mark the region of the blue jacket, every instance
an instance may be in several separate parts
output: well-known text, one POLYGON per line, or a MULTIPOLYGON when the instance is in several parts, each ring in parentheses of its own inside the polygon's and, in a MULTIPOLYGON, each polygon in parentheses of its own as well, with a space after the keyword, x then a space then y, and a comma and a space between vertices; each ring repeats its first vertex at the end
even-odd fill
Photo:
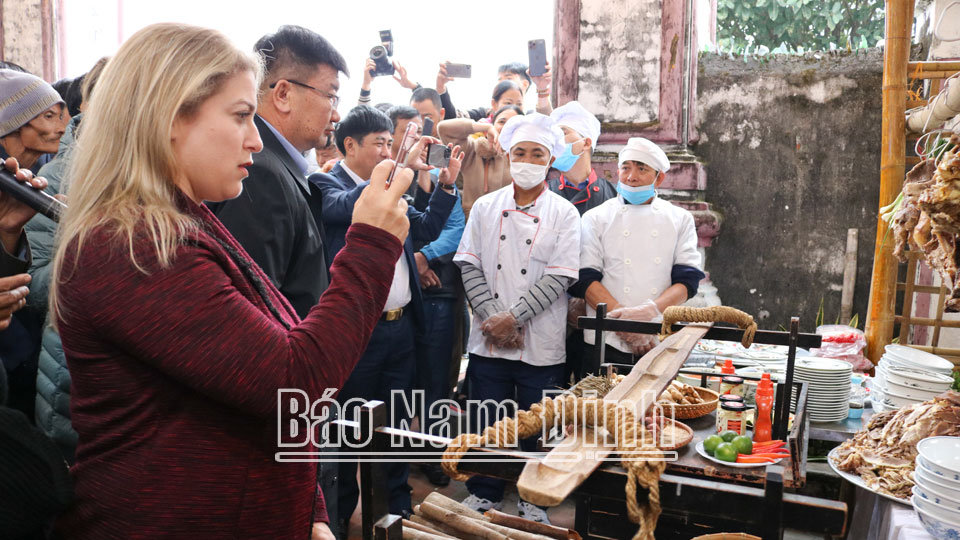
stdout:
MULTIPOLYGON (((354 205, 368 182, 357 185, 339 162, 328 174, 316 173, 308 177, 308 181, 322 191, 322 219, 325 231, 324 244, 327 250, 327 263, 331 264, 335 256, 345 244, 345 234, 351 223, 354 205)), ((411 302, 415 319, 418 324, 423 320, 422 299, 416 262, 414 258, 414 242, 431 242, 439 236, 458 198, 456 194, 450 194, 441 189, 436 189, 430 198, 430 202, 425 211, 421 212, 410 206, 407 214, 410 221, 410 231, 404 244, 404 252, 410 271, 411 302)))

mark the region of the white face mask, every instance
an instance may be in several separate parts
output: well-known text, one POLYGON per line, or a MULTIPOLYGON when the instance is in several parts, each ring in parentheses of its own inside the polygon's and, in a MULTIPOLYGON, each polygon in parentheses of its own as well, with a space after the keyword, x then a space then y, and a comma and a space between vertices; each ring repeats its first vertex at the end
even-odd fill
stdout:
POLYGON ((511 162, 510 167, 511 176, 516 185, 522 189, 532 189, 541 183, 545 180, 548 168, 546 165, 539 165, 530 163, 516 162, 511 162))

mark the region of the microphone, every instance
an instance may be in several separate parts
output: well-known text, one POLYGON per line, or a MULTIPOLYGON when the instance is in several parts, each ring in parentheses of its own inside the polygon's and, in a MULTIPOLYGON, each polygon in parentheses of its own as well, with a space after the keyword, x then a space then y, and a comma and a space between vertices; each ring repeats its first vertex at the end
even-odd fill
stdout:
POLYGON ((13 173, 0 165, 0 190, 6 193, 57 223, 59 223, 62 212, 67 208, 65 204, 50 195, 16 179, 13 173))

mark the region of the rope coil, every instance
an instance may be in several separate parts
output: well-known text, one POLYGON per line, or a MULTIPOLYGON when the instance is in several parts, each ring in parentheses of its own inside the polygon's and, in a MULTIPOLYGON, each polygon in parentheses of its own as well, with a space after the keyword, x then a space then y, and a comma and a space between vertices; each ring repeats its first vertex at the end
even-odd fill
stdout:
POLYGON ((757 325, 752 316, 744 312, 731 307, 720 306, 701 308, 677 306, 673 306, 666 309, 663 314, 663 321, 661 329, 660 340, 664 339, 673 333, 672 326, 679 322, 690 322, 694 323, 711 322, 723 322, 735 324, 744 331, 741 343, 745 348, 749 348, 752 344, 757 329, 757 325))
POLYGON ((585 426, 604 427, 616 436, 617 451, 621 454, 621 465, 627 470, 626 503, 630 520, 640 526, 633 540, 653 540, 653 535, 660 512, 659 479, 666 465, 661 452, 656 446, 654 437, 642 423, 638 424, 632 411, 616 403, 595 398, 584 398, 566 394, 555 398, 545 397, 541 402, 532 404, 529 411, 518 411, 515 418, 505 418, 484 429, 481 434, 461 434, 449 444, 443 455, 442 468, 454 480, 465 481, 472 475, 458 471, 458 462, 471 448, 481 446, 496 447, 516 444, 517 440, 537 435, 545 426, 548 431, 562 422, 565 426, 583 421, 585 426), (640 504, 636 498, 638 488, 645 488, 648 492, 646 503, 640 504), (660 456, 661 459, 641 459, 635 456, 628 460, 622 457, 638 454, 648 456, 660 456))

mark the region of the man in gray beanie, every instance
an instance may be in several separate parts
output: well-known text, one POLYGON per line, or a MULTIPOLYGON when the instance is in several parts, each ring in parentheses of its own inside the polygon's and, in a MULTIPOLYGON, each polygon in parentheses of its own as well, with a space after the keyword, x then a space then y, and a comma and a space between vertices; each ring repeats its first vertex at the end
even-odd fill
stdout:
POLYGON ((35 75, 0 68, 0 158, 13 157, 17 159, 21 167, 36 171, 42 163, 40 158, 46 154, 54 154, 58 151, 59 141, 65 130, 69 117, 65 107, 65 102, 52 86, 35 75))

